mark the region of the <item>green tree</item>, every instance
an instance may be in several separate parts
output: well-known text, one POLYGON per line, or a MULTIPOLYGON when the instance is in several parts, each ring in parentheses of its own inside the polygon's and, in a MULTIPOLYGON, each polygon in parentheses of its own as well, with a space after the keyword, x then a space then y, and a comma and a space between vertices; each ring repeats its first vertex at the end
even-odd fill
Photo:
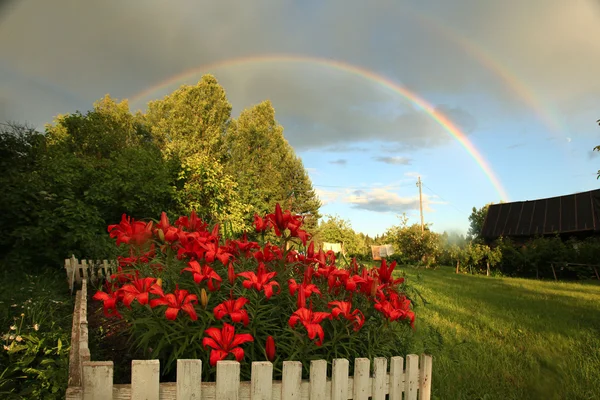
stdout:
POLYGON ((232 106, 227 99, 225 91, 219 84, 214 76, 205 74, 195 86, 185 85, 176 90, 162 99, 150 102, 145 116, 145 120, 149 127, 155 142, 167 157, 175 156, 183 161, 189 155, 200 153, 209 156, 220 161, 223 156, 223 148, 224 140, 230 119, 232 106))
POLYGON ((472 208, 472 212, 468 219, 470 224, 468 232, 468 237, 470 241, 480 242, 481 238, 481 234, 490 204, 491 205, 495 203, 489 203, 478 209, 475 207, 472 208))
POLYGON ((315 242, 320 245, 325 242, 330 243, 343 243, 345 253, 351 256, 364 255, 368 254, 369 249, 366 244, 366 243, 353 229, 350 222, 337 216, 328 215, 326 220, 321 221, 318 227, 317 234, 315 238, 315 242))
POLYGON ((251 206, 249 218, 255 213, 261 214, 272 211, 276 203, 280 203, 285 208, 291 208, 294 212, 309 214, 308 228, 315 227, 319 217, 318 211, 320 204, 304 166, 284 137, 283 128, 275 119, 275 111, 270 101, 265 101, 242 112, 237 120, 233 121, 228 132, 226 140, 227 155, 226 172, 235 177, 243 203, 251 206))
POLYGON ((284 194, 289 195, 289 204, 288 208, 293 212, 305 215, 305 229, 311 232, 316 229, 320 216, 319 210, 322 205, 314 189, 309 176, 300 158, 296 156, 290 147, 290 153, 286 162, 282 166, 282 180, 280 185, 284 190, 284 194))
POLYGON ((179 210, 188 213, 195 210, 201 218, 208 222, 222 224, 235 232, 239 232, 250 227, 243 219, 249 208, 239 200, 237 186, 232 177, 225 173, 222 165, 208 156, 197 154, 186 158, 177 178, 177 189, 175 193, 175 200, 179 210))
POLYGON ((408 225, 408 219, 405 214, 400 217, 400 224, 389 228, 386 233, 387 241, 394 245, 396 252, 408 260, 414 263, 429 266, 435 265, 441 254, 441 244, 440 235, 431 231, 428 225, 422 233, 420 224, 408 225))

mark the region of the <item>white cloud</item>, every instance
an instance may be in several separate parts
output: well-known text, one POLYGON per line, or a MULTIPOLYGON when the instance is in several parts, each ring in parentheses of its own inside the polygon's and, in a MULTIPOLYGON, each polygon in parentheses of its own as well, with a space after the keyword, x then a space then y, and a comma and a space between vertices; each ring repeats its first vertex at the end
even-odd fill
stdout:
MULTIPOLYGON (((377 212, 391 212, 399 214, 414 210, 419 210, 419 195, 402 197, 397 193, 392 191, 387 188, 373 188, 371 189, 361 190, 361 189, 348 192, 342 201, 346 203, 352 204, 353 208, 377 212)), ((446 204, 438 200, 437 201, 435 196, 430 196, 424 193, 423 196, 423 209, 427 212, 433 212, 432 204, 446 204)))
POLYGON ((340 196, 340 192, 325 190, 317 187, 316 186, 315 191, 323 206, 330 203, 337 201, 340 196))
POLYGON ((373 160, 387 164, 398 165, 409 165, 412 163, 412 159, 408 157, 398 156, 377 156, 372 158, 375 159, 373 160))

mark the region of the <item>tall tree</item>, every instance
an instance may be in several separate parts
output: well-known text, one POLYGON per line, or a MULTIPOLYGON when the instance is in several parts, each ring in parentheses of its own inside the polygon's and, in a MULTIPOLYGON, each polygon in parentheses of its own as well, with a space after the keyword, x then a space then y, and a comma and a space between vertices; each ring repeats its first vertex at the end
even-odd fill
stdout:
POLYGON ((468 232, 468 236, 469 240, 474 241, 480 241, 481 237, 481 233, 489 207, 494 203, 489 203, 478 209, 475 207, 472 208, 472 212, 468 219, 470 224, 468 232))
POLYGON ((289 200, 286 207, 296 213, 305 215, 305 225, 307 230, 312 231, 316 228, 320 217, 319 210, 321 203, 313 187, 309 176, 300 158, 295 155, 290 147, 287 159, 282 166, 281 182, 280 185, 283 190, 282 194, 286 195, 289 200))
POLYGON ((243 203, 251 205, 251 212, 260 214, 271 211, 278 202, 286 208, 292 207, 292 211, 312 214, 314 222, 318 217, 318 209, 320 204, 302 162, 295 154, 292 148, 283 136, 283 127, 276 122, 274 109, 270 101, 265 101, 242 112, 237 120, 233 121, 228 132, 226 143, 227 153, 227 171, 236 178, 243 203))
POLYGON ((183 86, 161 99, 149 103, 145 117, 155 140, 166 156, 176 156, 183 160, 189 155, 200 153, 220 160, 223 154, 223 143, 231 115, 231 105, 227 99, 225 91, 219 84, 214 76, 205 74, 195 86, 187 85, 183 86))

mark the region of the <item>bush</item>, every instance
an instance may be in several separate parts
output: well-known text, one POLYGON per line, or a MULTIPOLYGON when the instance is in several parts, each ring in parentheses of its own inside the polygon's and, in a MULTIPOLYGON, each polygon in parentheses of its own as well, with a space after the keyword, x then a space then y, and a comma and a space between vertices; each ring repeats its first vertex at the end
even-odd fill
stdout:
POLYGON ((402 216, 400 226, 394 226, 388 230, 386 234, 389 242, 393 244, 397 252, 402 255, 404 261, 415 264, 429 266, 437 265, 441 252, 441 242, 440 235, 431 231, 427 227, 422 233, 420 224, 408 226, 406 216, 402 216))
POLYGON ((0 395, 6 399, 64 399, 68 376, 70 329, 72 310, 72 302, 68 296, 64 280, 55 278, 55 274, 46 272, 35 276, 31 275, 19 276, 15 273, 7 274, 2 281, 11 285, 11 291, 8 287, 2 294, 2 303, 11 302, 1 309, 0 320, 3 328, 2 339, 2 350, 0 350, 0 395))
MULTIPOLYGON (((394 279, 392 275, 396 262, 388 265, 384 259, 378 269, 361 266, 353 259, 348 269, 338 269, 334 253, 315 252, 306 232, 302 230, 302 217, 285 212, 277 205, 275 212, 264 217, 255 216, 254 225, 261 238, 273 229, 280 242, 276 245, 263 240, 248 241, 245 234, 236 240, 222 241, 217 225, 211 229, 193 213, 190 217, 180 217, 172 226, 164 214, 157 224, 131 220, 124 216, 120 224, 108 227, 127 255, 119 258, 120 270, 94 298, 103 301, 106 317, 121 318, 127 322, 133 345, 148 357, 160 359, 164 374, 171 374, 177 358, 203 359, 203 378, 214 379, 215 363, 222 359, 269 360, 273 362, 276 379, 281 377, 282 360, 298 360, 303 362, 305 377, 308 373, 309 360, 343 358, 353 361, 357 357, 388 357, 407 352, 414 318, 410 299, 405 296, 406 285, 403 278, 394 279), (296 249, 301 243, 304 251, 300 253, 296 249)), ((250 378, 250 363, 245 361, 242 365, 242 378, 250 378)))

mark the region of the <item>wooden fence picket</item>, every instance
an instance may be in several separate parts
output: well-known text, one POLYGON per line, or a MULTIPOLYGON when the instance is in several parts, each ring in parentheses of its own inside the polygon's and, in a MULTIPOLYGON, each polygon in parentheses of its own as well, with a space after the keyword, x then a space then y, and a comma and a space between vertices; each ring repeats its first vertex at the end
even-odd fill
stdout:
POLYGON ((132 400, 159 400, 159 395, 160 365, 158 360, 132 360, 131 397, 132 400))
POLYGON ((404 387, 404 369, 403 371, 404 362, 403 357, 392 357, 390 362, 389 385, 389 400, 402 400, 402 395, 404 387))
POLYGON ((354 367, 353 388, 353 399, 358 400, 367 400, 371 397, 370 372, 370 360, 367 358, 356 358, 354 367))
POLYGON ((222 361, 217 363, 216 393, 216 399, 231 400, 239 400, 240 373, 240 364, 235 361, 222 361))
POLYGON ((200 400, 202 394, 201 389, 202 361, 200 360, 186 359, 177 359, 177 395, 177 399, 184 400, 200 400))
POLYGON ((386 392, 387 364, 387 358, 375 358, 374 361, 373 375, 372 396, 372 400, 385 400, 387 391, 386 392))
POLYGON ((302 364, 297 361, 284 361, 283 365, 281 397, 282 400, 290 400, 299 399, 301 394, 302 370, 302 364))
POLYGON ((271 400, 273 392, 273 366, 271 362, 252 362, 251 381, 251 393, 250 395, 252 400, 271 400))
POLYGON ((327 362, 324 360, 312 360, 310 366, 310 374, 309 379, 310 387, 309 394, 311 399, 319 400, 323 400, 327 399, 327 393, 326 389, 327 383, 327 362))
POLYGON ((331 394, 331 400, 348 400, 349 365, 349 361, 346 359, 334 359, 332 367, 331 394))
POLYGON ((419 385, 419 374, 418 363, 419 359, 417 355, 408 355, 406 359, 405 382, 405 400, 417 400, 417 392, 419 385))

